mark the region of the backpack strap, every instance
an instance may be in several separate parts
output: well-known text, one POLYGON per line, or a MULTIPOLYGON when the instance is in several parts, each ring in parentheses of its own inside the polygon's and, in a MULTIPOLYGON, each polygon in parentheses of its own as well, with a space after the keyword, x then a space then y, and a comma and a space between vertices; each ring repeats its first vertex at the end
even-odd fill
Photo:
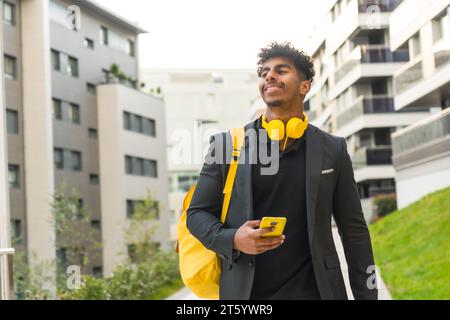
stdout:
POLYGON ((244 128, 234 128, 229 130, 232 138, 233 147, 232 158, 223 191, 224 195, 224 199, 222 207, 221 218, 221 222, 225 223, 226 218, 231 197, 233 187, 237 170, 239 160, 242 148, 244 144, 245 132, 244 128))

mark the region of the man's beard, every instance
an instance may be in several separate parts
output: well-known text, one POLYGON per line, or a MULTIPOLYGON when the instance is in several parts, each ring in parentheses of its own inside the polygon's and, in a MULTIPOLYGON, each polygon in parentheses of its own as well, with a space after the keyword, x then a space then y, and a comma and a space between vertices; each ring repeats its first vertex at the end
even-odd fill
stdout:
POLYGON ((283 102, 281 101, 283 100, 276 100, 272 101, 266 102, 267 106, 270 107, 277 107, 281 106, 283 102))

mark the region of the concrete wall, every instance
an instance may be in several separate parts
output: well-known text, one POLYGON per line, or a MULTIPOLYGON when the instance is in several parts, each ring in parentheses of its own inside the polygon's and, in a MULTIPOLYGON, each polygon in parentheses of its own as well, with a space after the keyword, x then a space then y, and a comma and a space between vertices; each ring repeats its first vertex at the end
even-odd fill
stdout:
POLYGON ((125 257, 127 252, 124 230, 128 226, 126 214, 126 199, 139 200, 145 196, 147 190, 152 192, 153 198, 160 202, 160 219, 156 222, 159 227, 154 239, 162 244, 162 248, 168 248, 170 239, 169 221, 168 181, 166 157, 165 109, 162 101, 132 89, 115 84, 98 86, 99 139, 101 200, 103 229, 103 262, 105 274, 109 274, 117 264, 121 263, 125 257), (156 137, 151 137, 141 134, 128 131, 123 129, 123 113, 126 111, 156 120, 156 137), (126 175, 125 170, 125 155, 147 159, 157 160, 157 178, 126 175))
POLYGON ((439 158, 419 164, 405 168, 396 170, 397 202, 398 207, 401 209, 418 200, 427 194, 450 186, 450 153, 439 158))

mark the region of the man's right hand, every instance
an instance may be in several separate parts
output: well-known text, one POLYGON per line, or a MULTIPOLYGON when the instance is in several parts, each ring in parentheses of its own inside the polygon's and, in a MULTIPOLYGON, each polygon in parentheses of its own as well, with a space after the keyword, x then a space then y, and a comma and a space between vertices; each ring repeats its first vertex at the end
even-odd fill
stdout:
POLYGON ((274 228, 259 228, 261 220, 251 220, 253 221, 248 221, 239 228, 236 232, 234 238, 234 249, 242 252, 248 254, 255 255, 263 253, 267 251, 275 249, 280 246, 284 242, 285 236, 273 237, 262 238, 261 235, 271 232, 274 228))

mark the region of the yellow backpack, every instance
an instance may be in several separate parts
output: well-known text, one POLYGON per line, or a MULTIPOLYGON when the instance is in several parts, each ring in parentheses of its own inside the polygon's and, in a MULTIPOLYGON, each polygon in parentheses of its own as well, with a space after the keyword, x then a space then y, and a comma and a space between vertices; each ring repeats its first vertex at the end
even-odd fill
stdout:
MULTIPOLYGON (((186 225, 187 212, 195 190, 196 184, 194 184, 187 193, 183 202, 183 211, 177 226, 177 233, 178 237, 177 244, 177 251, 179 254, 179 264, 181 277, 185 285, 195 294, 200 298, 211 299, 219 299, 219 287, 221 267, 219 258, 215 252, 205 248, 201 242, 190 233, 186 225)), ((230 129, 233 143, 233 154, 223 191, 224 195, 221 216, 221 222, 225 223, 227 213, 237 169, 240 154, 244 141, 245 132, 243 128, 230 129)))

